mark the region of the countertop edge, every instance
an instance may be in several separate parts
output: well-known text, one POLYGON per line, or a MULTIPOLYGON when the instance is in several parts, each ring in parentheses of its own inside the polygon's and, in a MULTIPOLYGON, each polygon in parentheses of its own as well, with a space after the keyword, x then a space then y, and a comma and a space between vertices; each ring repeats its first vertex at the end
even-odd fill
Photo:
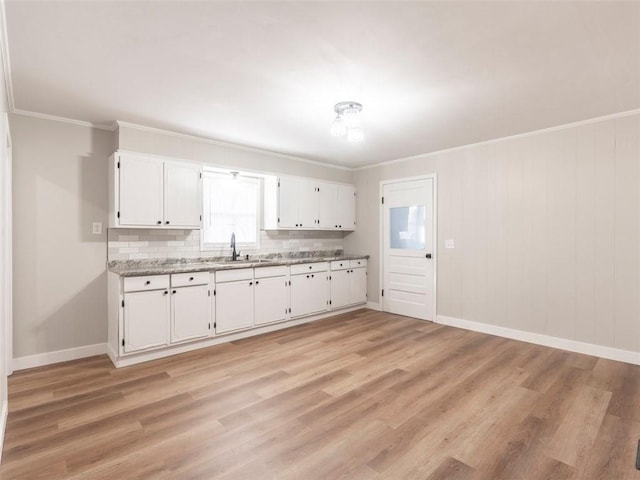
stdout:
POLYGON ((235 264, 227 264, 203 263, 201 267, 196 264, 192 264, 181 266, 181 264, 151 268, 139 267, 141 268, 127 268, 109 267, 108 271, 123 277, 176 274, 180 273, 201 272, 210 272, 248 268, 259 268, 279 266, 286 266, 311 263, 330 262, 334 261, 347 260, 369 259, 371 255, 345 255, 333 257, 315 257, 288 259, 280 259, 263 262, 235 264))

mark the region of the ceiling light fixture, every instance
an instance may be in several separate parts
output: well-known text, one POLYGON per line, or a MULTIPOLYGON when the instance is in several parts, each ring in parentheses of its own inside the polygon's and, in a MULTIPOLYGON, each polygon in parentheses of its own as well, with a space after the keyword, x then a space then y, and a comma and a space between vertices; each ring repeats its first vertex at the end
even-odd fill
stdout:
POLYGON ((362 142, 364 138, 363 132, 361 126, 360 114, 363 107, 361 103, 350 101, 337 103, 334 107, 336 117, 331 126, 331 136, 346 136, 348 141, 354 143, 362 142))

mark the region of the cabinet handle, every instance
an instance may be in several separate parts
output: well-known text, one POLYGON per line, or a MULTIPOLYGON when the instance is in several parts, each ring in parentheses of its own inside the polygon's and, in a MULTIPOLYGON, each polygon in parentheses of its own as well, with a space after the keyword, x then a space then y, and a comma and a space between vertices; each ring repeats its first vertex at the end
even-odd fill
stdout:
POLYGON ((146 280, 145 285, 150 285, 151 283, 151 281, 147 281, 146 280))

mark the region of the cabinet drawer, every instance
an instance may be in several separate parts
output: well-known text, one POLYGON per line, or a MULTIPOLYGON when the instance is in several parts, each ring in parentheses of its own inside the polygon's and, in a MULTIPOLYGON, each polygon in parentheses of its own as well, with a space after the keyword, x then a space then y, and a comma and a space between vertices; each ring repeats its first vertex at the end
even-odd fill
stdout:
POLYGON ((288 272, 288 266, 272 266, 270 267, 261 267, 255 268, 254 273, 254 278, 258 279, 261 278, 265 278, 281 276, 286 276, 288 272))
POLYGON ((367 259, 359 259, 355 260, 350 260, 350 268, 366 267, 367 265, 367 259))
POLYGON ((241 269, 224 270, 215 272, 216 283, 228 282, 253 279, 253 268, 243 268, 241 269))
POLYGON ((171 283, 172 287, 177 287, 199 285, 204 285, 209 283, 209 272, 194 272, 190 273, 171 274, 171 283))
POLYGON ((331 270, 334 271, 344 270, 350 268, 350 261, 348 260, 340 260, 338 261, 332 261, 331 264, 331 270))
POLYGON ((152 276, 124 277, 124 292, 144 291, 169 288, 169 275, 150 275, 152 276))
POLYGON ((328 270, 328 262, 318 262, 316 263, 310 263, 293 265, 290 267, 292 275, 298 274, 320 272, 328 270))

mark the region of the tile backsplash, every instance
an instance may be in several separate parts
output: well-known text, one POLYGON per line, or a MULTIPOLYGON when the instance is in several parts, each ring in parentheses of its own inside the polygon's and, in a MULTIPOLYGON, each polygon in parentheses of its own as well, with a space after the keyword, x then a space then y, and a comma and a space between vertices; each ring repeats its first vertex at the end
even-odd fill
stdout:
MULTIPOLYGON (((108 261, 125 260, 210 257, 224 256, 230 254, 230 248, 214 250, 201 250, 199 230, 160 230, 138 229, 108 229, 108 261)), ((349 233, 337 231, 260 231, 260 248, 244 251, 239 247, 241 254, 265 254, 285 252, 297 252, 321 250, 343 250, 343 237, 349 233)))

